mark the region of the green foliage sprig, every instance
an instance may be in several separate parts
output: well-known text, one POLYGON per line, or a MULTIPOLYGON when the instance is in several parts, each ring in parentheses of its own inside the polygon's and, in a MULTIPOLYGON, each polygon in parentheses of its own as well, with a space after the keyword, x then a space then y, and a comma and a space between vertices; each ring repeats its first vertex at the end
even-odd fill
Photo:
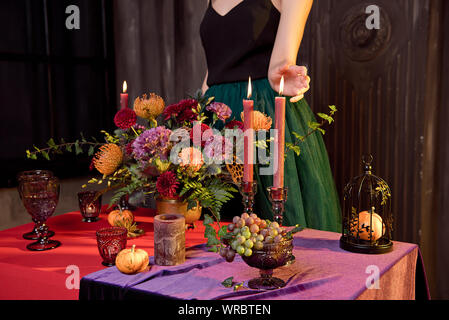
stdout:
POLYGON ((325 124, 332 124, 334 121, 333 115, 337 112, 337 108, 333 105, 329 106, 330 111, 329 114, 321 113, 317 113, 317 116, 323 120, 321 122, 309 121, 308 123, 309 131, 306 135, 302 136, 295 132, 291 132, 294 136, 296 141, 294 143, 288 142, 285 143, 286 151, 290 150, 294 152, 298 157, 301 153, 300 144, 302 143, 311 135, 318 131, 323 135, 325 134, 325 130, 323 128, 325 124))
POLYGON ((34 151, 26 150, 26 157, 33 160, 37 160, 39 154, 40 155, 47 160, 51 160, 50 156, 53 154, 63 154, 65 150, 65 152, 73 152, 77 155, 81 154, 87 151, 88 156, 92 156, 97 148, 106 143, 99 142, 95 137, 92 137, 92 141, 88 141, 81 132, 81 138, 73 142, 66 142, 62 137, 59 144, 57 144, 52 137, 47 143, 46 143, 48 147, 41 149, 33 145, 34 151))

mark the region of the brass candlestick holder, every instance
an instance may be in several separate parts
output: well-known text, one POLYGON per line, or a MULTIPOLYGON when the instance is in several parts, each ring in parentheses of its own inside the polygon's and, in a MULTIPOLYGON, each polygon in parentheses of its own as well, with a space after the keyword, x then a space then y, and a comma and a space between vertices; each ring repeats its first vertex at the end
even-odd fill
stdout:
POLYGON ((255 194, 257 193, 257 183, 256 181, 248 182, 243 181, 240 185, 240 192, 242 196, 242 201, 244 208, 244 213, 251 214, 253 213, 254 201, 255 194))
POLYGON ((288 189, 287 187, 281 188, 283 187, 271 187, 267 188, 269 196, 269 200, 271 201, 274 221, 278 223, 281 226, 283 223, 283 214, 285 210, 285 202, 287 201, 287 197, 288 189))

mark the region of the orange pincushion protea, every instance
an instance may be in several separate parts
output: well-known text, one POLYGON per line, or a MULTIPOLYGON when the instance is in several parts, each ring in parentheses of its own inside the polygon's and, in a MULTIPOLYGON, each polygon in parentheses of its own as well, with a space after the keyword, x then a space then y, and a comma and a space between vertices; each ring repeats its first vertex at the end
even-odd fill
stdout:
MULTIPOLYGON (((272 118, 259 111, 254 110, 253 113, 253 128, 255 131, 264 130, 270 130, 270 129, 272 125, 272 118)), ((244 114, 242 111, 241 116, 242 121, 244 121, 244 114)))
POLYGON ((119 146, 115 144, 108 144, 101 146, 99 150, 96 154, 93 160, 93 164, 98 171, 104 175, 109 175, 115 172, 115 171, 121 163, 123 159, 123 154, 119 146))
POLYGON ((199 149, 191 147, 188 147, 188 148, 181 149, 183 150, 179 153, 180 160, 180 164, 182 167, 186 167, 189 171, 193 172, 197 172, 202 166, 204 163, 202 153, 199 149))
POLYGON ((141 97, 137 97, 134 102, 134 110, 137 115, 142 118, 150 120, 150 119, 154 119, 160 115, 163 111, 165 107, 165 103, 163 99, 159 96, 151 92, 149 97, 145 94, 141 97))

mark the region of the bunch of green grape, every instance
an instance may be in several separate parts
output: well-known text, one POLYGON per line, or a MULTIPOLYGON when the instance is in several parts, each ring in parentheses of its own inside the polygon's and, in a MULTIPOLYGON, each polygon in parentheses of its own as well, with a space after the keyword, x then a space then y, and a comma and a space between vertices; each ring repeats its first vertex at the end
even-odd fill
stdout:
POLYGON ((228 225, 227 230, 227 246, 222 246, 219 252, 221 256, 225 258, 227 262, 232 262, 234 260, 236 253, 240 255, 249 257, 253 254, 253 250, 262 250, 266 244, 278 243, 282 241, 286 231, 284 228, 280 227, 278 223, 261 219, 255 214, 248 215, 247 213, 244 213, 240 216, 235 216, 231 224, 228 225))

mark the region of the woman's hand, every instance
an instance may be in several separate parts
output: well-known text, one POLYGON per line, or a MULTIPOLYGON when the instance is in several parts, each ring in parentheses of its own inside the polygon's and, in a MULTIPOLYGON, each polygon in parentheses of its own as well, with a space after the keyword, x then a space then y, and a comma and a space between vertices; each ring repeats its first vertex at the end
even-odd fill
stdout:
POLYGON ((310 78, 307 74, 307 68, 303 66, 291 65, 285 64, 270 71, 268 76, 271 86, 276 92, 280 92, 280 82, 283 75, 284 77, 284 88, 282 93, 283 95, 293 97, 289 100, 292 102, 296 102, 302 99, 305 93, 309 90, 310 86, 310 78))

